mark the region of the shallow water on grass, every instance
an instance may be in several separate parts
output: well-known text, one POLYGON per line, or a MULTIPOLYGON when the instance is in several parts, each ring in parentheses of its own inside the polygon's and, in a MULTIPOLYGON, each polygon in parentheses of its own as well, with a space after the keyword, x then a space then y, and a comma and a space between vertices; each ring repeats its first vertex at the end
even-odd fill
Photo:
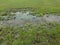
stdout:
MULTIPOLYGON (((39 22, 58 22, 59 24, 60 20, 60 16, 52 14, 46 14, 42 17, 41 17, 30 15, 30 13, 28 12, 22 13, 24 12, 16 12, 15 15, 16 19, 14 20, 19 20, 26 21, 30 22, 28 21, 33 22, 37 23, 36 22, 38 23, 39 22)), ((36 13, 36 15, 37 15, 37 14, 36 13)))
MULTIPOLYGON (((19 26, 19 27, 24 25, 28 23, 29 25, 31 23, 35 25, 39 26, 39 24, 43 24, 46 23, 44 24, 49 23, 60 23, 60 16, 52 14, 45 14, 44 16, 38 17, 36 13, 35 16, 32 15, 30 11, 23 12, 21 11, 22 12, 16 11, 18 12, 13 13, 15 12, 10 12, 11 16, 10 17, 6 16, 2 16, 2 18, 4 19, 0 20, 0 26, 4 25, 9 26, 19 26)), ((52 26, 53 28, 53 25, 50 26, 51 25, 47 25, 47 29, 49 29, 50 27, 50 30, 52 26)), ((1 45, 6 45, 6 42, 2 42, 1 45)), ((46 28, 46 24, 45 26, 42 26, 46 28)), ((55 26, 57 25, 54 25, 54 27, 55 26)), ((23 29, 24 29, 24 28, 23 27, 23 29)), ((15 35, 16 35, 16 34, 15 33, 15 35)))
MULTIPOLYGON (((31 14, 30 13, 32 12, 28 11, 23 12, 21 11, 22 12, 16 11, 18 12, 13 13, 15 12, 10 12, 10 15, 14 15, 9 17, 12 19, 8 19, 7 16, 3 16, 4 20, 2 20, 0 21, 0 25, 6 25, 10 26, 11 25, 18 26, 19 25, 20 26, 28 23, 37 24, 52 23, 60 23, 60 16, 52 14, 45 14, 45 15, 40 17, 36 16, 34 16, 31 14)), ((36 13, 36 15, 37 15, 37 14, 36 13)))

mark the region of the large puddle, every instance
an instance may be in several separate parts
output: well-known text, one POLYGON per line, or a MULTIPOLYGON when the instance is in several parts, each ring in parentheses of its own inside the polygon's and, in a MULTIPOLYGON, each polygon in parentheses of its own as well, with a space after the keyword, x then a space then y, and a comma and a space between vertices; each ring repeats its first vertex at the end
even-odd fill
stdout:
MULTIPOLYGON (((9 25, 14 26, 20 26, 28 23, 37 24, 52 23, 60 23, 60 16, 52 14, 46 14, 43 16, 42 17, 34 16, 31 14, 29 14, 33 12, 29 11, 21 12, 23 11, 19 11, 15 12, 10 12, 11 17, 10 15, 9 19, 10 18, 9 20, 7 16, 2 16, 3 20, 0 20, 0 26, 3 25, 11 26, 9 25)), ((37 15, 36 13, 35 15, 37 15)))
MULTIPOLYGON (((43 24, 44 24, 43 28, 50 29, 54 27, 55 26, 57 25, 54 23, 58 23, 59 25, 60 21, 60 16, 59 15, 51 14, 44 14, 46 15, 39 17, 40 16, 36 16, 39 14, 35 14, 35 16, 32 14, 30 14, 34 12, 28 11, 17 11, 15 12, 10 12, 9 15, 5 16, 0 16, 0 26, 4 25, 2 26, 8 26, 8 27, 12 26, 16 26, 20 28, 21 25, 22 27, 26 24, 32 24, 38 26, 42 25, 43 24), (46 26, 46 24, 50 24, 49 25, 46 26), (52 26, 51 24, 52 22, 53 24, 52 26)), ((2 45, 6 45, 6 40, 4 43, 4 41, 0 44, 2 45)), ((30 27, 29 26, 29 28, 30 28, 30 27)), ((23 29, 24 29, 24 28, 23 27, 23 29)))

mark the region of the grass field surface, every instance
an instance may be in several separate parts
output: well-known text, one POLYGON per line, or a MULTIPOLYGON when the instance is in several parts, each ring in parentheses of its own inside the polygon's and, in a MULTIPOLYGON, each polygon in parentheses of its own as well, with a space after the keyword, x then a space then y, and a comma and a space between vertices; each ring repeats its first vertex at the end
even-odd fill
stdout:
POLYGON ((4 11, 11 8, 20 8, 29 7, 36 8, 36 13, 38 10, 39 14, 40 12, 43 13, 48 13, 52 12, 55 13, 59 13, 60 11, 60 0, 0 0, 0 11, 4 11))
MULTIPOLYGON (((12 26, 6 25, 7 23, 5 22, 10 21, 12 20, 9 20, 10 17, 11 16, 10 13, 8 15, 6 11, 10 9, 12 9, 17 8, 15 9, 20 8, 28 8, 29 7, 35 9, 34 12, 39 13, 39 15, 43 15, 47 13, 51 13, 50 14, 54 13, 58 15, 59 17, 60 13, 60 0, 0 0, 0 45, 60 45, 60 24, 55 23, 55 22, 50 23, 46 23, 42 22, 45 24, 32 25, 34 24, 28 23, 21 27, 16 26, 12 26), (8 20, 5 20, 5 18, 1 18, 6 16, 8 19, 8 20), (2 22, 4 23, 1 23, 2 22)), ((47 16, 47 20, 48 18, 50 16, 47 16)), ((54 16, 53 18, 55 19, 54 16)), ((9 23, 10 25, 10 22, 9 23)))

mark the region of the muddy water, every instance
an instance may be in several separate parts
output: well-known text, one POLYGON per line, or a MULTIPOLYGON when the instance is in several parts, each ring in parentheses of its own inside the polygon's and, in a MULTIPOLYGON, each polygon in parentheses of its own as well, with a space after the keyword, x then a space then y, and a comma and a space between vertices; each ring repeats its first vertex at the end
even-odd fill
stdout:
MULTIPOLYGON (((3 25, 7 25, 8 26, 12 25, 17 26, 19 25, 20 26, 28 23, 37 24, 50 23, 57 22, 55 23, 60 23, 60 16, 52 14, 46 14, 43 16, 42 17, 34 16, 32 14, 31 15, 29 11, 24 12, 20 11, 22 12, 17 11, 19 12, 14 12, 16 13, 12 12, 10 14, 15 16, 11 16, 12 19, 8 20, 6 20, 7 18, 7 16, 3 17, 5 18, 5 20, 1 20, 0 22, 0 26, 3 25)), ((36 13, 36 15, 37 15, 37 14, 36 13)))

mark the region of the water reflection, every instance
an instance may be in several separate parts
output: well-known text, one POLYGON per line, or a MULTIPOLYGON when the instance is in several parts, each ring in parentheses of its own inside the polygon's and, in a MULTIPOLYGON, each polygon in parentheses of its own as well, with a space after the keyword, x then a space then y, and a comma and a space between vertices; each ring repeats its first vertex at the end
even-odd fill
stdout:
MULTIPOLYGON (((4 18, 5 20, 0 21, 0 25, 4 24, 7 25, 16 25, 14 26, 19 25, 23 25, 27 23, 38 24, 48 23, 53 22, 60 23, 60 16, 51 14, 46 14, 42 17, 32 16, 34 15, 30 14, 30 11, 22 12, 23 11, 19 12, 20 11, 13 13, 12 11, 10 14, 15 16, 10 16, 11 19, 7 20, 8 19, 7 16, 3 16, 3 20, 4 18)), ((36 15, 37 15, 37 14, 36 13, 36 15)))

